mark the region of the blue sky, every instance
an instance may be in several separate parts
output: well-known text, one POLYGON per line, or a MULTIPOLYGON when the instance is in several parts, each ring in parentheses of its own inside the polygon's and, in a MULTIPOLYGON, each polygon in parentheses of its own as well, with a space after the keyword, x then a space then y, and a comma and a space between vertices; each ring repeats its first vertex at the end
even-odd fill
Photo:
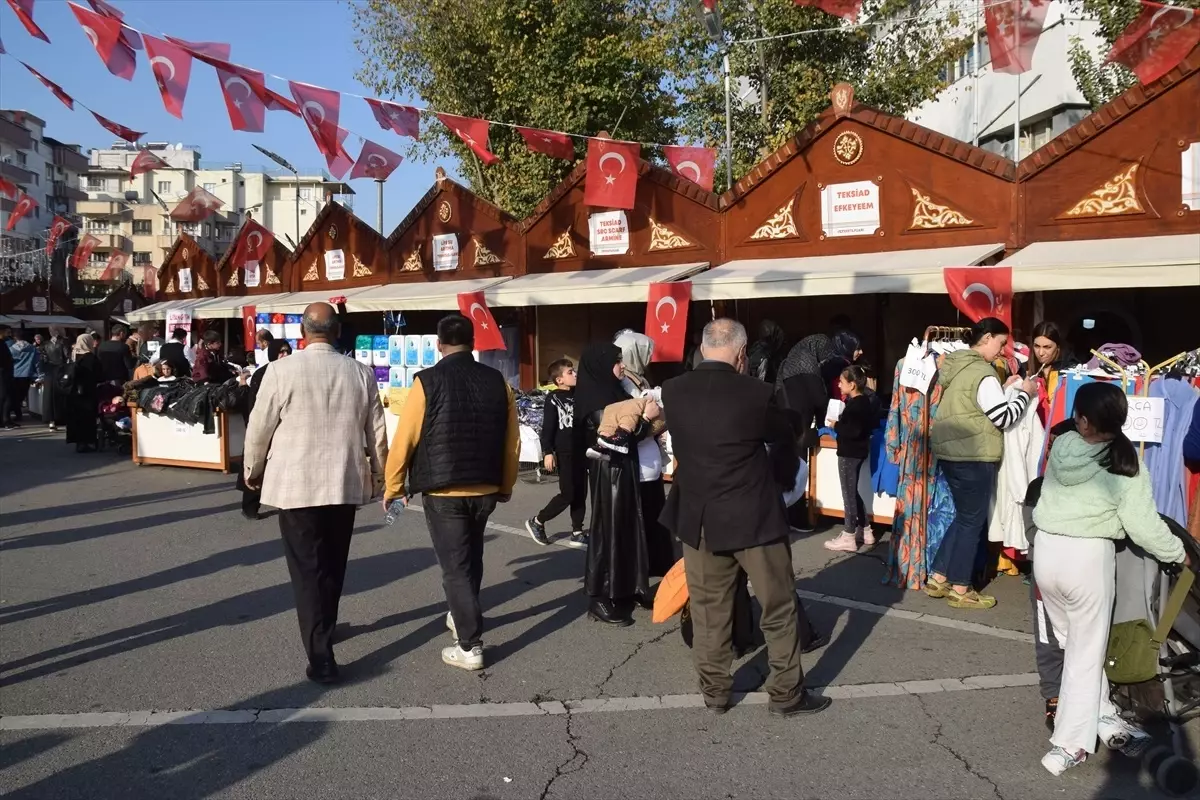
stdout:
MULTIPOLYGON (((36 0, 34 18, 51 40, 51 45, 29 36, 6 3, 0 3, 0 38, 10 56, 21 59, 63 87, 66 92, 108 118, 148 135, 141 141, 181 142, 199 146, 205 162, 242 162, 246 168, 275 167, 250 146, 254 142, 283 156, 302 171, 324 168, 324 161, 301 120, 285 112, 269 112, 263 134, 232 131, 214 71, 195 60, 181 121, 166 112, 143 50, 138 53, 137 72, 131 82, 109 74, 65 2, 58 0, 36 0)), ((355 48, 351 6, 337 0, 112 0, 132 27, 154 34, 168 34, 194 41, 217 41, 232 44, 232 61, 272 74, 341 91, 370 94, 353 76, 362 59, 355 48)), ((69 110, 12 58, 0 55, 0 107, 24 109, 47 121, 46 135, 81 146, 83 150, 109 147, 115 139, 84 109, 69 110)), ((384 190, 384 234, 390 233, 434 182, 434 168, 440 164, 455 176, 455 163, 405 162, 389 177, 384 190)), ((379 128, 364 100, 342 95, 341 125, 400 153, 406 140, 379 128)), ((376 220, 376 186, 370 179, 353 181, 355 214, 373 226, 376 220)), ((268 86, 289 97, 285 82, 268 78, 268 86)), ((360 143, 352 133, 346 148, 356 157, 360 143)))

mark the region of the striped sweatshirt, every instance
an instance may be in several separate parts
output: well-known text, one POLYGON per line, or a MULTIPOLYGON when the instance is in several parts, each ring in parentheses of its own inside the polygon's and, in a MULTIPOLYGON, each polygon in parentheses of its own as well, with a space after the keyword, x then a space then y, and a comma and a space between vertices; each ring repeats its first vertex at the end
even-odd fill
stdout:
POLYGON ((1001 430, 1005 430, 1021 419, 1031 400, 1027 393, 1019 389, 1006 393, 996 377, 988 377, 979 384, 976 399, 977 404, 993 424, 1001 430))

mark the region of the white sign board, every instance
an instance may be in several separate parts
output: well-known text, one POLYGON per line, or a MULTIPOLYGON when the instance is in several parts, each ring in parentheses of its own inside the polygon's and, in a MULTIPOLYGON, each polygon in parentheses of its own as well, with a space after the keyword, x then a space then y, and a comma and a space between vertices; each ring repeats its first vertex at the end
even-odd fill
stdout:
POLYGON ((901 368, 900 386, 915 389, 923 394, 927 393, 937 368, 935 356, 926 353, 924 347, 917 345, 909 345, 907 352, 901 368))
POLYGON ((1165 403, 1163 398, 1155 397, 1128 397, 1128 415, 1123 430, 1127 437, 1134 442, 1161 443, 1163 439, 1163 433, 1165 414, 1165 403))
POLYGON ((1192 142, 1188 148, 1181 153, 1182 195, 1182 204, 1193 211, 1200 210, 1200 142, 1192 142))
POLYGON ((180 293, 193 291, 192 272, 190 268, 181 268, 178 273, 179 289, 180 293))
POLYGON ((339 281, 344 279, 345 275, 345 258, 342 250, 326 251, 324 255, 326 280, 331 281, 339 281))
POLYGON ((822 232, 827 237, 874 235, 880 226, 880 196, 879 187, 871 181, 860 181, 848 183, 828 185, 821 190, 822 232))
POLYGON ((456 234, 434 235, 432 243, 433 259, 433 267, 435 271, 448 271, 457 269, 459 262, 459 248, 456 234))
POLYGON ((124 313, 131 313, 134 309, 134 304, 132 299, 124 299, 122 306, 124 313))
POLYGON ((244 286, 248 288, 254 288, 259 286, 260 282, 260 275, 259 262, 254 260, 248 260, 244 266, 244 286))
POLYGON ((166 333, 167 337, 171 337, 176 329, 182 329, 186 331, 190 334, 192 327, 192 316, 190 311, 184 310, 173 310, 167 312, 166 325, 166 333))
POLYGON ((590 249, 594 255, 601 256, 626 254, 630 247, 630 232, 625 212, 620 210, 593 213, 589 217, 589 227, 590 249))
POLYGON ((44 313, 48 311, 48 300, 44 297, 35 296, 31 299, 32 305, 32 310, 36 313, 44 313))

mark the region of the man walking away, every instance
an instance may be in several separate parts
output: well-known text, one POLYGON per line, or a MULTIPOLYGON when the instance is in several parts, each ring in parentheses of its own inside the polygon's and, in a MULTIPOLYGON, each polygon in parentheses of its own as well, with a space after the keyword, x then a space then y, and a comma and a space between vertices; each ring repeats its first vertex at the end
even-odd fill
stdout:
POLYGON ((498 502, 508 502, 517 476, 519 449, 518 425, 513 394, 499 371, 476 362, 471 354, 474 346, 473 322, 460 314, 452 314, 440 320, 437 330, 440 362, 418 373, 404 403, 388 460, 385 505, 423 493, 422 504, 430 534, 443 574, 443 585, 450 610, 446 623, 457 643, 441 651, 444 664, 468 670, 483 670, 483 621, 479 595, 482 580, 485 525, 498 502))
POLYGON ((261 491, 263 504, 280 508, 279 523, 294 594, 302 642, 309 660, 306 675, 317 683, 335 683, 339 676, 332 645, 357 507, 377 496, 387 458, 385 421, 373 370, 337 353, 332 343, 337 339, 339 326, 332 306, 316 302, 306 308, 301 323, 308 347, 297 355, 275 362, 262 380, 248 426, 244 452, 245 485, 261 491))
POLYGON ((537 515, 526 522, 526 529, 537 544, 545 546, 551 543, 544 526, 569 507, 572 528, 566 545, 579 549, 586 547, 587 540, 583 530, 587 488, 586 469, 581 453, 577 453, 573 427, 574 411, 574 390, 577 380, 575 365, 568 359, 559 359, 549 366, 548 375, 555 387, 546 398, 541 433, 541 444, 544 455, 544 466, 549 471, 557 466, 559 475, 558 492, 537 515))
POLYGON ((13 399, 15 395, 14 376, 14 362, 9 345, 9 341, 11 337, 11 329, 8 325, 0 324, 0 429, 12 429, 18 426, 11 420, 13 399))
POLYGON ((812 695, 804 688, 797 604, 782 491, 774 476, 766 447, 791 448, 794 439, 786 417, 773 404, 774 387, 747 375, 747 338, 744 326, 730 319, 718 319, 705 326, 702 344, 703 361, 693 370, 664 384, 663 405, 671 410, 670 428, 677 465, 672 492, 661 520, 682 542, 694 633, 693 654, 706 707, 717 714, 727 711, 734 682, 730 674, 735 587, 740 568, 747 573, 762 607, 760 624, 768 647, 770 712, 783 717, 822 711, 830 699, 812 695))
POLYGON ((113 325, 110 335, 110 339, 101 344, 96 352, 101 365, 101 382, 108 382, 122 386, 131 379, 135 364, 135 360, 126 343, 128 336, 128 329, 122 324, 118 323, 113 325))
POLYGON ((188 331, 182 328, 176 328, 172 334, 172 341, 163 345, 160 360, 167 361, 172 364, 174 374, 178 377, 190 377, 192 371, 190 362, 187 356, 187 349, 188 331))
POLYGON ((15 339, 9 341, 8 345, 13 361, 13 372, 11 408, 18 426, 23 420, 23 408, 32 382, 38 373, 39 363, 38 349, 29 340, 29 334, 22 328, 16 332, 15 339))

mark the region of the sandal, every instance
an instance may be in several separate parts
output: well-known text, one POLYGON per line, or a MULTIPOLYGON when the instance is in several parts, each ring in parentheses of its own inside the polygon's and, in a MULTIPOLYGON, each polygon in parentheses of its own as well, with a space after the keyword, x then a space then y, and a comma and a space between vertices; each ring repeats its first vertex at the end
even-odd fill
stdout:
POLYGON ((961 594, 951 588, 947 594, 949 606, 954 608, 971 609, 990 609, 996 605, 995 597, 981 594, 973 589, 961 594))
POLYGON ((941 582, 931 577, 927 579, 924 589, 925 593, 930 597, 936 599, 945 598, 951 591, 949 584, 945 582, 941 582))

